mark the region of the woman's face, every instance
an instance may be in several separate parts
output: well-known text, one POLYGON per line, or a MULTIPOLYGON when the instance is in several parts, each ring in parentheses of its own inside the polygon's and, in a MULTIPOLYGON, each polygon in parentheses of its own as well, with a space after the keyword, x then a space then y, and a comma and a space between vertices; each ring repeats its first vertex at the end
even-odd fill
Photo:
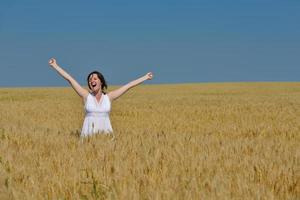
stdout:
POLYGON ((101 90, 101 81, 98 77, 97 74, 92 74, 89 79, 89 85, 92 91, 94 92, 99 90, 100 88, 101 90))

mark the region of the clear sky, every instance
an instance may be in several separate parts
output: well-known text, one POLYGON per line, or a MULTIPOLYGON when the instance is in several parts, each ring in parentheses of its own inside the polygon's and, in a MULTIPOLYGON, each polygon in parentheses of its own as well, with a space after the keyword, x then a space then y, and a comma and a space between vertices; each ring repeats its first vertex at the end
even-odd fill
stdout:
POLYGON ((153 72, 155 76, 153 83, 221 82, 254 81, 300 81, 300 0, 294 0, 153 0, 149 1, 137 0, 42 0, 0 0, 0 87, 39 86, 67 86, 68 84, 49 67, 47 63, 50 57, 55 57, 60 65, 74 77, 79 82, 84 85, 87 74, 93 70, 98 70, 103 73, 109 84, 123 84, 149 71, 153 72))

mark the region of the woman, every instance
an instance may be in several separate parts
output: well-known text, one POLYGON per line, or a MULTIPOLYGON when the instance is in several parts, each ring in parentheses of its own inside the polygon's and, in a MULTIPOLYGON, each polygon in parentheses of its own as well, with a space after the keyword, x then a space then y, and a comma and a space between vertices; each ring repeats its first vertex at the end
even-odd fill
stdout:
POLYGON ((80 86, 77 81, 59 66, 54 58, 49 59, 49 65, 54 69, 65 79, 69 82, 72 87, 76 92, 82 99, 84 103, 84 107, 86 113, 81 132, 81 136, 88 136, 97 133, 112 133, 113 130, 111 126, 109 115, 111 108, 111 102, 118 98, 130 89, 138 85, 147 80, 151 80, 153 76, 151 72, 113 91, 106 93, 107 85, 105 80, 103 76, 100 72, 95 71, 90 73, 87 78, 88 86, 90 90, 89 91, 80 86))

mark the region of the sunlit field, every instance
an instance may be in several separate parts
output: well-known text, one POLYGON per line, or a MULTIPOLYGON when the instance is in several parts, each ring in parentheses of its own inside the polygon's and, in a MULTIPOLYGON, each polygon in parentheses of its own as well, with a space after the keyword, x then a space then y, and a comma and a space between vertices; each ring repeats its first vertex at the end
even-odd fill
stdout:
POLYGON ((142 85, 135 88, 112 104, 111 120, 114 131, 114 135, 98 135, 83 139, 79 137, 84 115, 83 105, 80 99, 71 88, 32 88, 0 89, 0 199, 173 199, 300 199, 300 83, 232 83, 204 84, 163 85, 142 85))

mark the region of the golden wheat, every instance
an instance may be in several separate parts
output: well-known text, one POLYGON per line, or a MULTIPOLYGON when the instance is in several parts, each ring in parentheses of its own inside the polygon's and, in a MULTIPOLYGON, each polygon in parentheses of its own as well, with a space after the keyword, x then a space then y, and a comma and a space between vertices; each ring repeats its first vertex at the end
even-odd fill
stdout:
POLYGON ((115 136, 99 135, 81 140, 79 135, 84 116, 82 103, 71 88, 36 88, 0 89, 0 199, 300 199, 300 176, 299 172, 300 150, 300 83, 225 83, 221 84, 146 85, 135 88, 113 104, 111 118, 115 136))

